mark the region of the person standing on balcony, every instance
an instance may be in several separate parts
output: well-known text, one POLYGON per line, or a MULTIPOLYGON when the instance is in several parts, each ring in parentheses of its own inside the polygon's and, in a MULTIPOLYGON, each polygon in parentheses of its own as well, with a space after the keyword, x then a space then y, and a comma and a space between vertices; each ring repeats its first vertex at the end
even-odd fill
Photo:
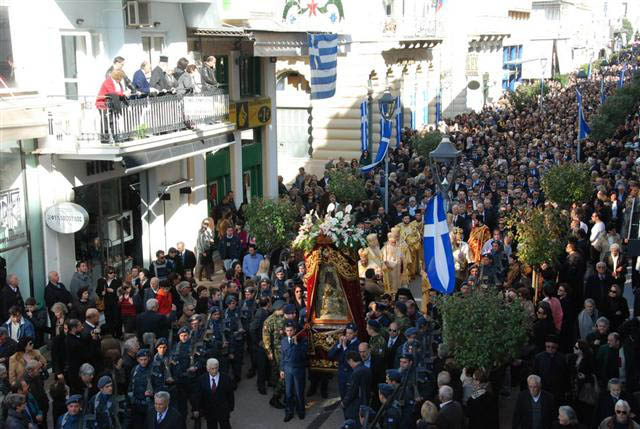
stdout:
POLYGON ((137 92, 132 82, 128 77, 124 71, 125 59, 120 56, 116 56, 113 61, 112 66, 106 71, 105 78, 107 79, 111 77, 111 73, 115 70, 120 70, 124 73, 123 83, 126 89, 132 92, 137 92))
POLYGON ((178 80, 178 85, 177 90, 178 94, 183 95, 188 94, 192 94, 196 92, 199 92, 195 81, 195 76, 197 69, 196 65, 192 64, 186 66, 185 72, 181 74, 178 80))
POLYGON ((155 89, 159 92, 164 93, 169 92, 173 92, 174 88, 172 84, 173 79, 169 77, 167 73, 168 65, 168 56, 160 56, 160 60, 158 66, 155 67, 152 72, 150 82, 150 86, 155 89))
POLYGON ((151 76, 151 68, 150 63, 146 60, 144 60, 141 65, 139 70, 136 71, 133 77, 133 85, 135 88, 135 90, 147 96, 150 92, 156 92, 156 88, 151 88, 149 81, 149 77, 151 76))
POLYGON ((182 75, 186 72, 186 69, 189 64, 189 62, 186 58, 182 57, 178 61, 174 70, 173 71, 173 76, 176 81, 178 81, 182 75))
POLYGON ((215 76, 216 68, 216 59, 213 55, 206 58, 206 59, 201 70, 201 73, 203 85, 203 91, 210 91, 215 92, 219 89, 219 84, 215 76))

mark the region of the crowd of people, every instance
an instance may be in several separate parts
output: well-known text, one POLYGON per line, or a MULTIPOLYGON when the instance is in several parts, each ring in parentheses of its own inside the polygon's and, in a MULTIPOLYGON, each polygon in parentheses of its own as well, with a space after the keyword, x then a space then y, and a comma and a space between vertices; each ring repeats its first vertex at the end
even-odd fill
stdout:
MULTIPOLYGON (((640 349, 640 301, 635 260, 624 255, 624 231, 632 202, 638 199, 639 124, 634 113, 613 139, 598 144, 586 142, 581 156, 590 169, 596 191, 588 203, 573 207, 565 258, 558 264, 541 264, 542 296, 533 296, 531 271, 518 260, 518 244, 505 219, 521 208, 547 205, 539 181, 552 166, 576 162, 575 85, 574 79, 566 89, 551 80, 543 106, 517 110, 506 101, 447 121, 449 136, 463 153, 448 212, 456 269, 456 294, 485 290, 521 304, 533 322, 529 340, 519 357, 505 368, 460 368, 442 337, 442 320, 423 276, 420 246, 424 210, 437 189, 427 160, 419 156, 412 145, 412 130, 406 130, 400 146, 389 151, 389 211, 383 209, 384 176, 378 169, 365 176, 367 199, 354 205, 351 218, 367 235, 369 246, 360 253, 359 271, 366 308, 366 330, 349 323, 327 355, 336 362, 337 374, 307 370, 305 262, 301 253, 290 250, 261 255, 245 223, 244 206, 236 207, 230 192, 201 225, 193 251, 182 244, 158 252, 148 268, 135 266, 121 278, 113 267, 105 266, 96 283, 89 263, 80 260, 67 288, 56 272, 50 272, 43 302, 21 296, 18 276, 7 274, 0 297, 0 371, 1 419, 6 429, 47 428, 52 420, 56 428, 181 427, 206 421, 207 428, 230 428, 230 416, 236 407, 251 413, 250 404, 236 404, 234 391, 244 378, 256 378, 256 390, 275 408, 284 410, 284 422, 304 418, 308 397, 328 397, 331 380, 336 379, 346 429, 375 425, 384 428, 500 428, 499 401, 520 386, 511 420, 513 429, 581 428, 637 428, 640 349), (636 293, 632 319, 624 291, 636 293), (423 296, 413 297, 410 285, 422 283, 423 296), (212 284, 213 275, 223 269, 224 280, 212 284)), ((368 155, 358 160, 329 162, 321 179, 302 170, 289 187, 280 179, 280 196, 294 204, 301 220, 311 209, 321 214, 352 203, 338 200, 329 190, 331 170, 351 169, 358 174, 368 155)), ((610 65, 579 84, 588 114, 597 110, 601 74, 608 70, 607 91, 614 91, 619 65, 610 65)), ((169 91, 167 70, 152 71, 149 88, 169 91)), ((144 86, 137 72, 132 82, 138 92, 144 86)), ((111 76, 122 69, 123 59, 116 58, 111 76)), ((195 69, 181 62, 184 73, 198 73, 195 69)))

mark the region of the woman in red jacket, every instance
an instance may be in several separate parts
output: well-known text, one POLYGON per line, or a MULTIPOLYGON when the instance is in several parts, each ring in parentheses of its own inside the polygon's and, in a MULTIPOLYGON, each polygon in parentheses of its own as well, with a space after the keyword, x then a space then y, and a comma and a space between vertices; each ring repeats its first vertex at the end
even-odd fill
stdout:
POLYGON ((124 89, 123 80, 126 74, 121 70, 113 70, 110 76, 105 79, 100 88, 96 101, 96 105, 98 109, 105 110, 109 107, 106 101, 107 96, 113 95, 124 96, 124 89))

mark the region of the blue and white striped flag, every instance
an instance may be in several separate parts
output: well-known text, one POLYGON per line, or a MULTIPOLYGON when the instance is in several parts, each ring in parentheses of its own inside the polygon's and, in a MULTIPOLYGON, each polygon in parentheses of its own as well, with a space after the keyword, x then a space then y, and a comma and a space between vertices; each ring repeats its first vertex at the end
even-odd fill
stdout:
POLYGON ((441 93, 439 90, 436 96, 435 114, 435 118, 436 128, 441 120, 441 93))
POLYGON ((368 103, 365 99, 361 104, 360 108, 361 116, 361 152, 369 151, 368 144, 368 103))
POLYGON ((449 234, 449 230, 443 200, 441 193, 437 193, 435 197, 430 200, 426 209, 426 218, 424 228, 424 252, 426 271, 430 282, 433 289, 445 294, 452 294, 455 289, 455 268, 452 248, 449 234))
POLYGON ((605 88, 605 84, 604 75, 601 80, 600 89, 600 102, 602 106, 604 104, 606 100, 605 88))
POLYGON ((370 171, 373 169, 383 161, 387 154, 389 144, 392 132, 392 121, 387 121, 381 118, 381 139, 375 159, 373 163, 363 167, 361 167, 361 171, 366 172, 370 171))
POLYGON ((417 105, 417 97, 415 92, 411 94, 410 99, 410 107, 411 111, 410 116, 410 124, 409 126, 411 130, 415 130, 416 128, 416 117, 417 111, 416 113, 417 105))
POLYGON ((591 130, 584 116, 582 100, 582 96, 579 90, 576 87, 576 92, 578 104, 578 140, 581 141, 585 139, 590 134, 591 130))
POLYGON ((337 34, 308 34, 308 42, 311 72, 311 99, 324 99, 329 98, 335 95, 337 72, 337 34))
POLYGON ((396 146, 398 149, 401 145, 402 140, 403 118, 403 114, 402 107, 401 98, 399 95, 397 98, 397 103, 395 116, 396 128, 396 146))
POLYGON ((622 88, 624 86, 625 76, 626 66, 626 62, 619 74, 619 77, 618 88, 622 88))

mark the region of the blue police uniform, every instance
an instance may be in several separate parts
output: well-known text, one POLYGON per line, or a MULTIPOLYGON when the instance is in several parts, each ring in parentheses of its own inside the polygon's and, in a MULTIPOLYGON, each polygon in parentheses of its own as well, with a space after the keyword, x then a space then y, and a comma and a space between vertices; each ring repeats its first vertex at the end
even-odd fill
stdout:
POLYGON ((83 419, 81 414, 72 415, 67 412, 63 415, 59 417, 57 423, 56 428, 61 429, 84 429, 84 424, 83 419))
POLYGON ((89 401, 87 413, 86 417, 91 416, 95 418, 95 420, 87 421, 85 427, 88 429, 114 429, 116 426, 116 405, 112 395, 107 395, 101 392, 99 392, 89 401))
POLYGON ((284 372, 285 378, 285 397, 286 401, 285 414, 292 417, 295 409, 300 418, 304 418, 305 412, 305 402, 304 398, 305 386, 305 378, 307 355, 307 342, 304 338, 297 340, 297 344, 285 336, 281 340, 281 351, 280 370, 284 372))
POLYGON ((345 350, 339 343, 336 344, 329 350, 328 355, 329 359, 336 360, 338 361, 338 378, 339 390, 341 399, 344 399, 347 391, 347 385, 352 372, 353 371, 351 367, 346 361, 345 356, 347 351, 352 350, 358 353, 358 348, 360 341, 356 337, 348 344, 345 350))
POLYGON ((233 355, 233 359, 231 364, 234 377, 237 381, 241 378, 242 362, 243 364, 244 346, 245 340, 243 327, 241 323, 240 314, 239 310, 237 308, 234 310, 229 309, 225 310, 224 323, 224 329, 230 339, 229 344, 230 346, 229 353, 233 355))
POLYGON ((138 428, 143 427, 146 417, 147 410, 152 404, 152 398, 144 395, 147 390, 152 390, 152 384, 151 380, 152 376, 150 363, 145 368, 138 364, 133 370, 130 383, 128 390, 128 398, 130 406, 132 412, 131 415, 133 427, 138 428))

